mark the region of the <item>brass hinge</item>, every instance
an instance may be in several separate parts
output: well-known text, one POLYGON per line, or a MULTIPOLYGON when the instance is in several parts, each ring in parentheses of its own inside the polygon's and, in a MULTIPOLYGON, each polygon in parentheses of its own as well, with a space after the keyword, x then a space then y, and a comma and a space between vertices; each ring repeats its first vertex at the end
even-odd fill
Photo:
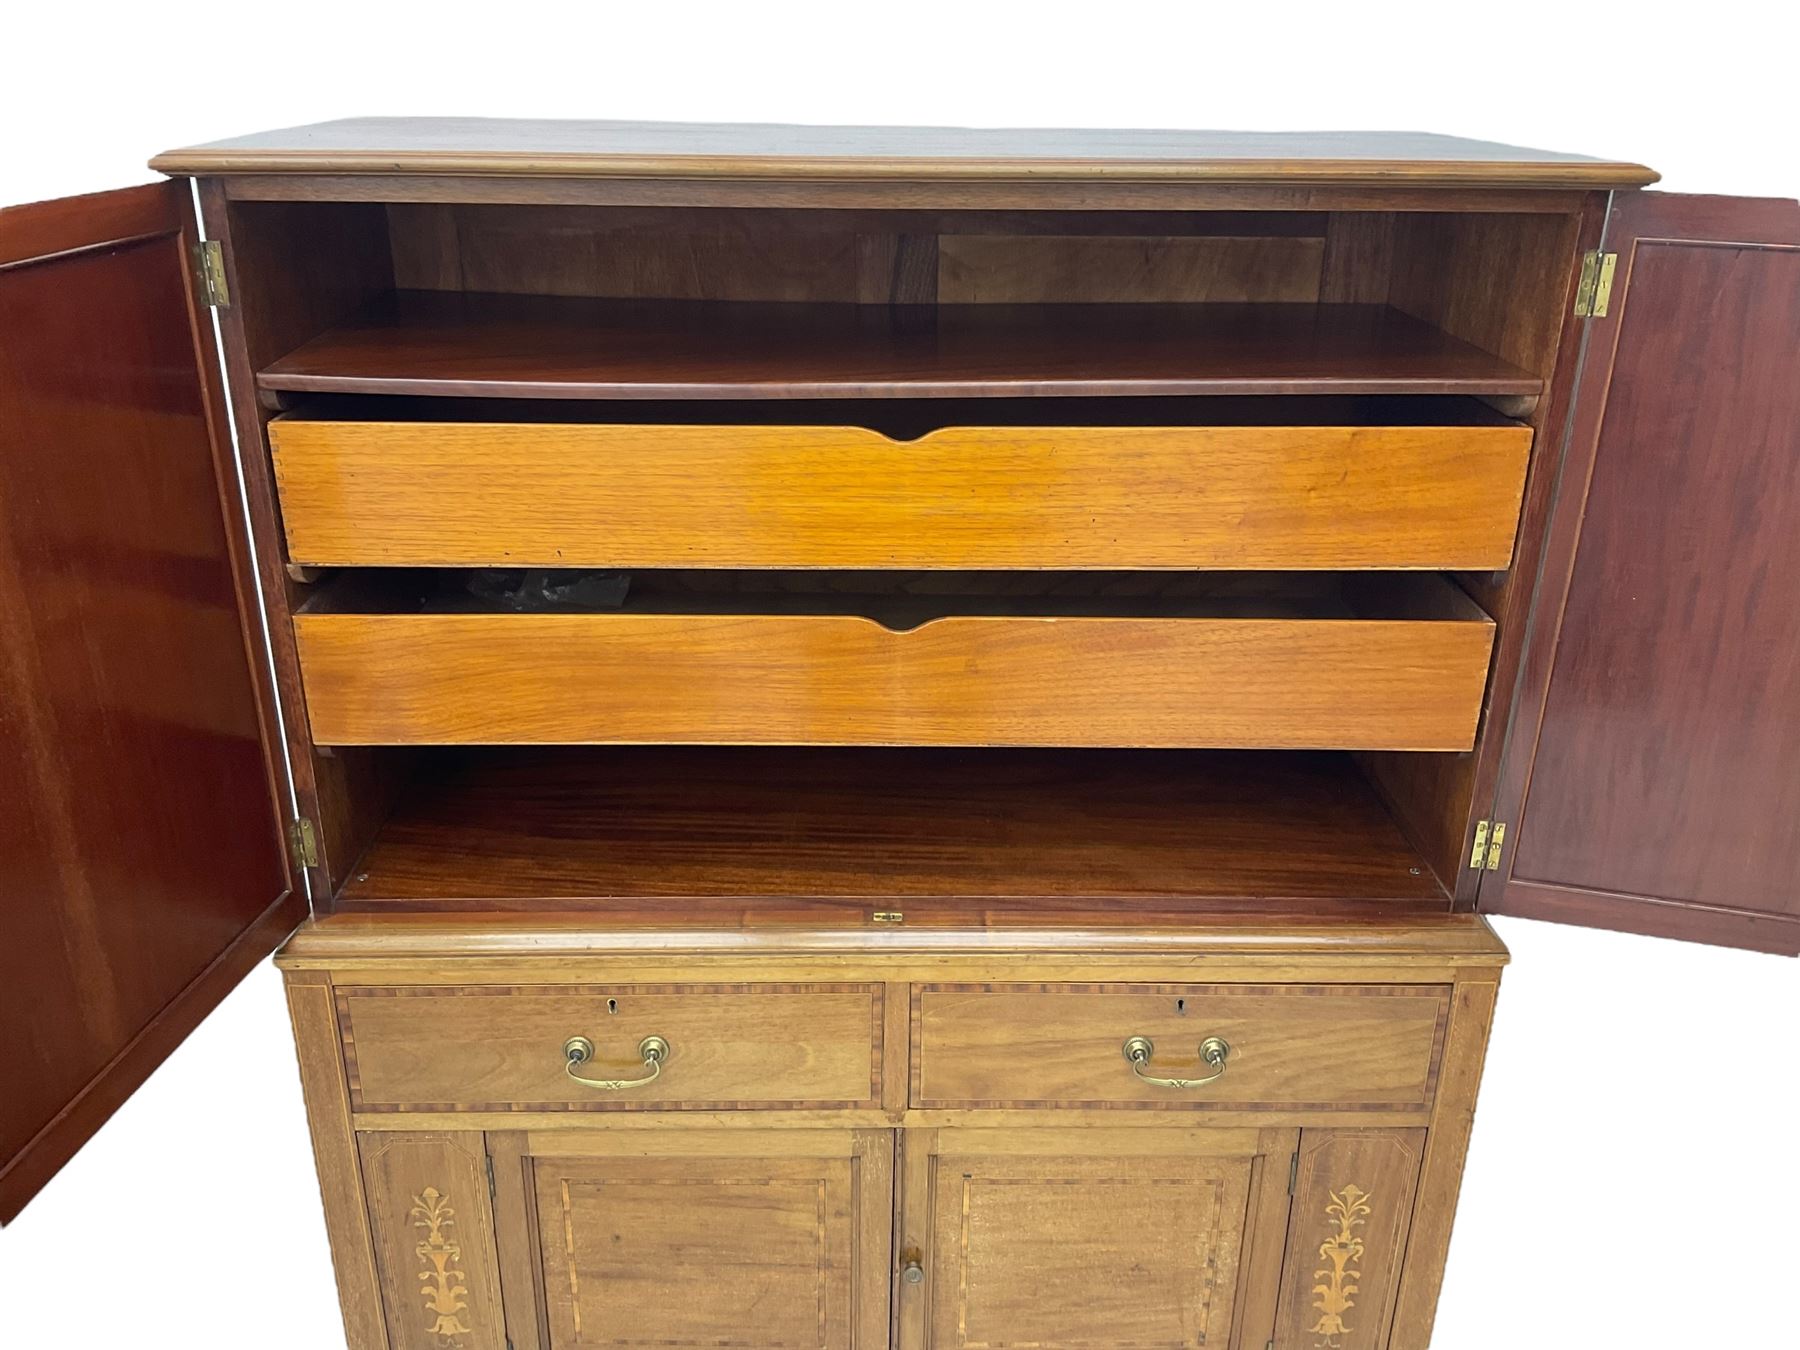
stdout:
POLYGON ((220 308, 228 307, 230 303, 229 289, 226 277, 221 243, 217 241, 203 241, 195 245, 195 263, 202 290, 209 306, 220 308))
POLYGON ((904 923, 904 914, 900 911, 879 910, 872 913, 872 921, 877 924, 898 925, 904 923))
POLYGON ((1493 827, 1485 861, 1486 870, 1498 872, 1507 828, 1504 822, 1496 822, 1493 827))
POLYGON ((1617 263, 1617 253, 1592 250, 1583 255, 1582 264, 1575 302, 1576 317, 1606 317, 1617 263))
POLYGON ((497 1200, 497 1190, 494 1165, 491 1153, 485 1157, 487 1176, 491 1200, 497 1200))
POLYGON ((1481 869, 1485 863, 1489 838, 1491 822, 1484 819, 1477 822, 1473 845, 1468 866, 1475 870, 1481 869))
POLYGON ((1291 1197, 1295 1194, 1297 1186, 1298 1162, 1299 1156, 1297 1151, 1290 1157, 1290 1173, 1288 1185, 1288 1190, 1291 1197))
POLYGON ((1477 823, 1468 866, 1474 870, 1498 871, 1507 827, 1505 823, 1482 820, 1477 823))
POLYGON ((289 821, 287 830, 290 855, 295 866, 301 868, 314 867, 320 864, 315 824, 307 817, 297 817, 289 821))

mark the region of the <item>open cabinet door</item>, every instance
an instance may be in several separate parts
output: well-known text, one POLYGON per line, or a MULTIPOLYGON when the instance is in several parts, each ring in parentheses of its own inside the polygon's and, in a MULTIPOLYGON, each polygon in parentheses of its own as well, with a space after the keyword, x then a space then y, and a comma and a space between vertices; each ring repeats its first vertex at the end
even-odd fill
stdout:
POLYGON ((169 183, 0 211, 0 1221, 10 1220, 249 969, 291 932, 306 912, 283 848, 279 744, 209 315, 194 292, 192 214, 186 184, 169 183))
POLYGON ((1800 202, 1633 193, 1617 198, 1604 247, 1618 258, 1607 312, 1591 320, 1559 497, 1554 506, 1493 817, 1506 833, 1478 896, 1482 910, 1789 953, 1800 952, 1800 202))

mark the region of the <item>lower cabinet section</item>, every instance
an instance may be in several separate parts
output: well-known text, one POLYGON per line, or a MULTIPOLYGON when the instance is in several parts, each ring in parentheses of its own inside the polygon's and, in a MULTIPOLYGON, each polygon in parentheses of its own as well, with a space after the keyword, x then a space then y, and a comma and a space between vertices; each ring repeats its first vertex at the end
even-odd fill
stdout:
POLYGON ((1265 1345, 1272 1335, 1289 1207, 1288 1180, 1298 1132, 1218 1129, 1026 1128, 904 1130, 898 1340, 903 1350, 1078 1346, 1104 1350, 1147 1350, 1151 1347, 1265 1345))
POLYGON ((376 1132, 358 1136, 367 1213, 390 1350, 566 1350, 576 1347, 751 1347, 773 1350, 1046 1350, 1155 1350, 1213 1346, 1258 1350, 1375 1350, 1387 1346, 1426 1134, 1423 1129, 1311 1130, 1061 1124, 887 1129, 658 1127, 480 1132, 376 1132))
POLYGON ((689 975, 650 960, 420 964, 371 943, 365 966, 289 968, 291 1005, 351 1350, 1427 1350, 1498 974, 1492 938, 1474 927, 1401 934, 1424 950, 1400 963, 1379 931, 1355 936, 1381 959, 1350 961, 1335 933, 1307 960, 1273 940, 1233 959, 1118 963, 1090 981, 1081 962, 925 955, 888 980, 876 958, 768 964, 696 956, 689 975), (669 1045, 655 1072, 614 1077, 650 1034, 669 1045), (452 1033, 418 1021, 428 1009, 447 1009, 452 1033), (573 1034, 592 1040, 592 1064, 565 1049, 573 1034), (1155 1037, 1150 1073, 1130 1047, 1155 1037), (1213 1061, 1203 1048, 1212 1035, 1230 1043, 1213 1061))

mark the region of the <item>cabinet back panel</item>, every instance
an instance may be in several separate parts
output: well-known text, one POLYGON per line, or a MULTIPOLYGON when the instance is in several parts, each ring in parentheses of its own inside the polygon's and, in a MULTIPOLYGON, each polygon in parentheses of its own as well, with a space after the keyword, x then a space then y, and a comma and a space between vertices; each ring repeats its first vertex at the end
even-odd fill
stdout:
POLYGON ((595 297, 709 300, 894 302, 1314 301, 1319 300, 1327 218, 1323 213, 959 213, 499 206, 410 203, 388 206, 397 286, 408 288, 595 297))

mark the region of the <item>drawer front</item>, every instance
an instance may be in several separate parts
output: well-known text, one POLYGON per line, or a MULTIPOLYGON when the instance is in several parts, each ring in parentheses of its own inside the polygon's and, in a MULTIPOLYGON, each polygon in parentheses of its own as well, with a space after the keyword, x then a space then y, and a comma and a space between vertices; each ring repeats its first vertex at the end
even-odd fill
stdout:
POLYGON ((1473 744, 1494 630, 1485 617, 1437 619, 951 617, 902 633, 851 615, 571 614, 318 614, 300 614, 296 628, 312 735, 320 744, 644 743, 1210 747, 1463 751, 1473 744))
POLYGON ((1417 1112, 1431 1105, 1448 1011, 1448 988, 1431 986, 985 985, 931 984, 914 986, 911 1011, 912 1061, 911 1102, 916 1107, 1010 1108, 1079 1107, 1150 1110, 1321 1110, 1417 1112), (1196 1080, 1216 1072, 1201 1055, 1201 1043, 1215 1036, 1227 1044, 1222 1073, 1200 1086, 1167 1087, 1143 1080, 1122 1050, 1132 1036, 1152 1042, 1145 1076, 1196 1080))
POLYGON ((859 427, 498 424, 346 422, 282 418, 270 427, 283 518, 293 561, 313 565, 845 568, 1503 569, 1510 563, 1531 433, 1521 426, 951 427, 902 441, 859 427))
POLYGON ((792 985, 357 987, 338 991, 338 1010, 353 1107, 360 1111, 610 1111, 876 1107, 881 1097, 882 986, 878 984, 792 985), (569 1077, 564 1045, 577 1035, 591 1042, 594 1053, 576 1072, 601 1081, 651 1080, 612 1090, 584 1085, 569 1077), (653 1077, 639 1049, 647 1037, 660 1037, 668 1048, 653 1077))

